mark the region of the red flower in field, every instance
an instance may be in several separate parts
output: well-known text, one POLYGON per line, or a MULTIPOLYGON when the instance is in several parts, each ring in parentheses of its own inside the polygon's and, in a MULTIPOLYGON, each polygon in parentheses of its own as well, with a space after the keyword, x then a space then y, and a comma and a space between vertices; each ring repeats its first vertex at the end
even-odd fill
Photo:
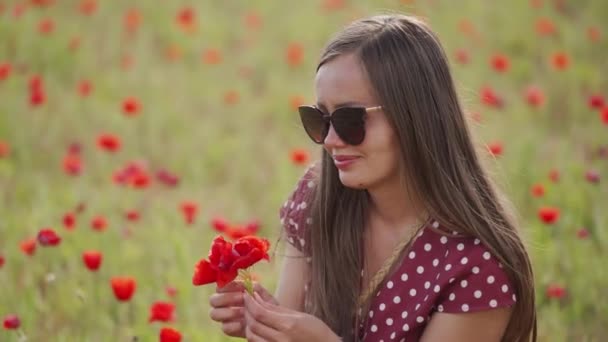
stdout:
POLYGON ((11 72, 12 68, 10 63, 6 62, 0 62, 0 81, 7 79, 11 72))
POLYGON ((156 301, 158 302, 154 302, 150 308, 150 312, 148 321, 151 322, 155 321, 170 322, 174 320, 174 315, 175 305, 170 302, 156 301))
POLYGON ((457 49, 455 53, 455 60, 460 64, 468 64, 470 61, 470 56, 468 51, 464 49, 457 49))
POLYGON ((209 48, 204 51, 202 55, 202 59, 205 64, 213 65, 220 64, 222 61, 222 55, 220 51, 220 50, 213 48, 209 48))
POLYGON ((126 13, 124 17, 124 25, 126 30, 130 33, 135 33, 139 27, 141 23, 141 15, 138 9, 134 8, 130 8, 126 13))
POLYGON ((79 5, 79 9, 82 14, 87 15, 92 15, 97 9, 97 0, 81 0, 79 5))
POLYGON ((93 250, 89 250, 91 251, 87 251, 83 252, 82 257, 84 263, 87 268, 91 271, 97 271, 101 265, 103 257, 101 252, 93 250))
POLYGON ((290 158, 292 162, 293 163, 300 166, 305 165, 309 162, 310 156, 309 152, 307 150, 299 148, 295 148, 297 149, 293 149, 290 153, 290 158))
POLYGON ((299 95, 292 95, 289 100, 290 108, 295 111, 296 110, 297 110, 299 106, 303 105, 305 101, 304 97, 299 95))
POLYGON ((176 296, 177 294, 177 289, 173 287, 169 286, 167 286, 165 290, 166 290, 167 295, 172 298, 176 296))
POLYGON ((481 99, 482 103, 488 106, 496 108, 500 108, 503 107, 503 100, 492 88, 488 86, 484 86, 481 90, 481 99))
POLYGON ((129 116, 135 116, 139 114, 142 106, 140 102, 137 98, 133 97, 127 97, 123 102, 122 108, 123 110, 124 115, 129 116))
POLYGON ((595 109, 602 109, 605 103, 604 97, 600 94, 594 94, 590 96, 588 101, 589 105, 590 108, 595 109))
POLYGON ((558 208, 552 207, 541 207, 538 212, 539 217, 543 223, 548 224, 552 224, 556 222, 559 218, 560 214, 560 210, 558 208))
POLYGON ((298 66, 302 63, 304 55, 304 49, 302 45, 298 43, 294 42, 289 44, 286 51, 286 57, 288 65, 292 67, 296 67, 298 66))
POLYGON ((103 133, 99 135, 97 139, 97 143, 98 147, 105 151, 112 152, 112 153, 118 151, 121 147, 121 142, 119 138, 115 135, 110 133, 103 133))
POLYGON ((212 227, 218 232, 224 232, 228 230, 230 226, 227 220, 221 217, 214 217, 211 222, 212 227))
POLYGON ((179 181, 179 177, 176 175, 164 169, 160 169, 156 174, 156 177, 158 181, 168 186, 173 187, 178 185, 179 181))
POLYGON ((549 172, 549 179, 554 183, 555 183, 559 182, 560 176, 559 170, 553 169, 549 172))
POLYGON ((24 13, 27 8, 28 7, 24 4, 22 3, 18 3, 14 5, 13 12, 13 16, 16 18, 20 18, 24 13))
POLYGON ((541 184, 534 184, 531 189, 531 192, 534 197, 542 197, 544 196, 546 191, 544 186, 541 184))
POLYGON ((543 91, 539 88, 536 86, 529 86, 525 91, 525 97, 526 101, 530 106, 535 108, 539 107, 543 105, 545 101, 545 97, 543 91))
POLYGON ((81 38, 77 36, 71 38, 68 45, 68 49, 71 51, 76 51, 80 46, 81 42, 81 38))
POLYGON ((488 151, 495 157, 497 157, 503 154, 503 146, 502 142, 493 142, 489 144, 488 145, 488 151))
POLYGON ((262 20, 260 16, 257 12, 253 11, 250 11, 245 14, 244 19, 245 25, 248 29, 253 30, 257 30, 261 28, 262 24, 262 20))
POLYGON ((322 6, 324 10, 329 11, 334 11, 342 9, 346 7, 346 0, 323 0, 323 4, 322 6))
POLYGON ((182 56, 183 54, 181 49, 177 44, 173 44, 166 47, 164 52, 165 56, 168 61, 175 61, 179 60, 182 56))
POLYGON ((35 92, 33 91, 39 90, 44 88, 44 82, 41 76, 39 75, 33 75, 29 80, 28 85, 30 92, 35 92))
POLYGON ((63 223, 64 227, 68 230, 73 230, 75 227, 76 222, 76 218, 74 214, 72 213, 68 213, 64 215, 63 219, 63 223))
POLYGON ((140 213, 136 210, 130 210, 125 213, 125 217, 128 221, 135 222, 139 220, 140 218, 140 213))
POLYGON ((233 243, 228 242, 221 236, 217 236, 213 241, 209 254, 208 260, 202 259, 197 263, 194 275, 192 281, 194 285, 203 285, 216 282, 218 287, 222 287, 236 278, 238 274, 238 269, 245 269, 253 265, 262 259, 269 260, 267 252, 269 248, 269 242, 265 239, 253 236, 248 236, 240 238, 233 243))
POLYGON ((43 34, 49 34, 53 32, 55 27, 54 21, 51 19, 47 18, 40 21, 38 25, 38 31, 43 34))
POLYGON ((595 184, 599 183, 600 179, 600 175, 598 171, 594 170, 588 170, 587 172, 586 170, 585 176, 586 180, 590 183, 595 184))
POLYGON ((25 240, 20 243, 20 248, 23 253, 30 256, 34 255, 36 248, 36 239, 34 238, 30 238, 25 240))
POLYGON ((100 232, 105 230, 107 227, 107 221, 104 216, 98 215, 93 218, 91 222, 91 227, 93 230, 100 231, 100 232))
POLYGON ((566 53, 562 52, 555 52, 551 57, 551 63, 554 68, 561 71, 566 69, 568 68, 570 63, 570 59, 568 55, 566 53))
POLYGON ((10 315, 5 316, 3 320, 3 325, 4 329, 8 330, 17 329, 20 327, 20 320, 18 316, 14 314, 8 314, 10 315))
POLYGON ((5 263, 5 258, 4 256, 0 254, 0 268, 2 268, 5 263))
POLYGON ((162 342, 180 342, 182 337, 180 332, 178 330, 168 327, 163 327, 160 331, 159 341, 162 342))
POLYGON ((150 183, 150 178, 148 174, 145 170, 141 169, 135 172, 131 177, 131 185, 135 188, 139 189, 143 189, 148 187, 150 183))
POLYGON ((239 102, 239 97, 240 97, 238 92, 234 90, 229 90, 224 93, 224 103, 228 105, 233 105, 239 102))
POLYGON ((69 175, 76 176, 80 174, 82 170, 82 162, 80 157, 79 154, 73 153, 70 153, 66 154, 63 160, 63 170, 69 175))
POLYGON ((176 20, 178 24, 183 30, 192 32, 195 28, 196 24, 196 14, 193 8, 185 7, 179 11, 176 17, 176 20))
POLYGON ((38 106, 44 104, 46 101, 46 93, 44 89, 44 84, 42 79, 39 75, 35 75, 30 78, 28 86, 30 93, 30 104, 33 106, 38 106))
POLYGON ((540 36, 550 36, 555 34, 556 33, 556 29, 555 25, 552 20, 548 18, 543 17, 538 19, 537 20, 535 25, 536 31, 540 36))
POLYGON ((567 293, 566 289, 562 286, 555 284, 549 284, 546 290, 546 294, 549 299, 561 299, 565 297, 567 293))
POLYGON ((4 158, 8 156, 10 152, 10 147, 8 143, 4 141, 0 140, 0 158, 4 158))
POLYGON ((42 229, 38 232, 37 239, 40 245, 45 246, 56 246, 60 244, 61 240, 61 239, 56 233, 53 229, 47 228, 43 229, 42 229))
POLYGON ((588 230, 584 228, 580 228, 577 232, 577 238, 581 239, 582 240, 587 239, 589 236, 589 232, 588 230))
POLYGON ((498 72, 505 72, 509 70, 510 66, 510 61, 507 56, 506 56, 502 54, 495 54, 491 59, 491 65, 494 70, 498 72))
POLYGON ((85 97, 89 96, 92 91, 92 87, 93 89, 91 82, 87 80, 83 80, 79 82, 78 87, 77 89, 80 96, 85 97))
POLYGON ((592 26, 587 28, 587 37, 588 37, 590 41, 595 43, 600 41, 601 37, 601 33, 598 27, 594 26, 592 26))
POLYGON ((129 301, 132 297, 136 289, 136 282, 134 278, 126 276, 120 276, 116 277, 112 277, 110 282, 115 296, 117 300, 122 301, 129 301))
POLYGON ((54 2, 54 0, 31 0, 29 1, 33 4, 32 5, 40 7, 46 7, 52 5, 54 2))
POLYGON ((198 210, 198 204, 192 201, 185 201, 180 204, 180 209, 182 213, 187 224, 193 224, 195 220, 198 210))
POLYGON ((603 123, 603 124, 608 125, 608 106, 605 106, 601 111, 600 113, 601 119, 603 123))
POLYGON ((122 56, 121 61, 121 68, 124 70, 128 70, 133 67, 134 63, 134 57, 128 54, 126 54, 122 56))
POLYGON ((260 225, 258 221, 252 221, 244 225, 237 225, 229 227, 227 229, 225 232, 231 240, 236 240, 246 236, 254 235, 258 232, 260 225))

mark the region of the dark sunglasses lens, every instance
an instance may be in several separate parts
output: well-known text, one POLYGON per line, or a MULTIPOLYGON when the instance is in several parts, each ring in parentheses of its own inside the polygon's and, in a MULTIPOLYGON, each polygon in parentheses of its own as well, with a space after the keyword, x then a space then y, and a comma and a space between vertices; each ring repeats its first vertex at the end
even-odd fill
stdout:
POLYGON ((345 143, 352 145, 358 145, 362 143, 365 137, 365 108, 358 108, 338 108, 332 115, 332 124, 336 132, 345 143))
POLYGON ((305 130, 309 136, 315 143, 320 144, 324 141, 327 134, 328 128, 328 123, 326 123, 323 117, 321 112, 316 109, 312 107, 303 106, 299 108, 299 112, 302 124, 305 130))

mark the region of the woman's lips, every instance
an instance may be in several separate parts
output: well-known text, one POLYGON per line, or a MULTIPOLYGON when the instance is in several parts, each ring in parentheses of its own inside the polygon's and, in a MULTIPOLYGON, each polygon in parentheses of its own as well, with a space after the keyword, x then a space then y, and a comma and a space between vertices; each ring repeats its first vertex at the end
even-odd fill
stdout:
POLYGON ((359 157, 357 156, 335 156, 333 157, 335 165, 338 169, 343 170, 344 170, 351 166, 359 157))

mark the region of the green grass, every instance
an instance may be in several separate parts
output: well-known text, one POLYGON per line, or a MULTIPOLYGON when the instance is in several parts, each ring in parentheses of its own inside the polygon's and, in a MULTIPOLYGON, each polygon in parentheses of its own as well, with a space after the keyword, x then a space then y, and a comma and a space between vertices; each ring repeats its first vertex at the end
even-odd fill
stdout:
MULTIPOLYGON (((0 253, 7 261, 0 271, 0 317, 16 312, 30 341, 126 341, 137 335, 142 342, 156 340, 161 324, 146 322, 151 302, 168 298, 164 287, 175 286, 177 319, 170 325, 182 331, 185 341, 228 341, 209 318, 207 301, 214 288, 190 285, 195 261, 205 256, 215 234, 208 221, 219 214, 238 224, 256 218, 262 222, 262 235, 275 242, 279 229, 278 210, 304 169, 289 161, 292 148, 306 148, 314 159, 320 154, 303 133, 289 99, 297 95, 312 103, 314 71, 321 48, 334 32, 353 18, 389 10, 423 15, 438 33, 451 59, 458 48, 468 50, 471 60, 466 66, 450 60, 464 105, 484 118, 474 129, 480 145, 498 140, 504 144, 504 155, 490 161, 492 171, 518 209, 535 268, 539 318, 539 333, 541 341, 598 341, 607 333, 608 271, 604 264, 608 246, 608 213, 607 160, 592 156, 606 141, 608 128, 588 105, 588 96, 595 93, 608 97, 607 35, 608 3, 601 1, 570 1, 559 11, 550 0, 537 10, 524 0, 507 2, 465 1, 346 1, 346 8, 326 12, 321 1, 299 1, 297 5, 281 1, 154 1, 99 1, 97 12, 87 18, 77 10, 77 1, 59 1, 46 8, 28 7, 19 19, 12 16, 16 1, 0 1, 0 61, 13 65, 10 77, 0 81, 0 140, 10 144, 10 155, 0 159, 0 253), (145 161, 152 172, 164 167, 180 176, 180 186, 171 189, 153 181, 149 188, 140 190, 118 186, 110 181, 113 172, 133 160, 145 161), (54 227, 64 239, 58 248, 39 248, 31 258, 20 252, 19 243, 44 227, 54 227), (118 304, 111 292, 109 277, 123 274, 135 277, 139 286, 131 302, 118 304), (83 172, 77 177, 66 175, 61 164, 70 143, 82 145, 83 172), (37 108, 29 105, 28 82, 35 73, 42 77, 48 101, 37 108), (124 147, 116 154, 103 153, 94 145, 98 134, 109 131, 121 137, 124 147), (177 11, 188 5, 197 11, 196 31, 186 33, 174 23, 177 11), (487 83, 504 97, 504 109, 486 108, 479 100, 479 90, 487 83), (105 257, 99 273, 90 273, 82 264, 81 253, 88 248, 102 251, 105 257), (201 208, 195 225, 185 225, 177 206, 184 200, 195 200, 201 208), (534 110, 523 100, 523 90, 532 83, 542 88, 547 102, 534 110), (136 35, 125 34, 123 17, 128 8, 139 8, 142 21, 136 35), (286 48, 293 41, 304 46, 303 63, 295 68, 286 64, 286 48), (547 204, 561 209, 559 222, 545 226, 537 217, 538 208, 547 204), (129 118, 120 113, 123 99, 135 95, 144 106, 139 116, 129 118), (87 204, 73 232, 62 228, 62 216, 80 204, 87 204), (555 71, 548 62, 552 52, 564 51, 572 58, 568 70, 555 71), (491 69, 488 58, 499 52, 509 57, 511 68, 502 75, 491 69), (542 38, 535 31, 535 20, 548 17, 556 26, 556 35, 542 38), (207 48, 218 48, 224 57, 220 65, 205 65, 200 57, 207 48), (243 16, 254 10, 264 21, 260 30, 246 29, 243 16), (549 283, 565 287, 568 295, 560 300, 547 298, 545 291, 549 283), (92 231, 89 222, 96 215, 104 215, 110 223, 103 233, 92 231), (94 92, 82 99, 75 90, 80 79, 91 80, 94 92), (41 35, 37 30, 39 20, 52 18, 56 27, 51 34, 41 35), (471 21, 479 38, 464 35, 458 28, 462 20, 471 21), (125 210, 139 208, 142 220, 131 224, 123 218, 125 210), (543 198, 531 197, 530 186, 542 182, 548 190, 543 198), (168 62, 164 51, 175 44, 182 52, 180 59, 168 62), (592 43, 585 32, 590 25, 600 28, 601 40, 592 43), (596 185, 585 181, 586 170, 596 170, 603 178, 596 185), (224 104, 224 93, 233 90, 239 93, 238 104, 224 104), (133 57, 133 66, 127 71, 120 66, 124 54, 133 57), (552 184, 547 175, 552 168, 560 171, 561 181, 552 184), (74 52, 67 48, 72 37, 81 37, 80 47, 74 52), (591 235, 583 241, 575 235, 579 227, 586 227, 591 235), (44 280, 50 272, 56 277, 51 283, 44 280), (243 77, 244 68, 251 70, 249 77, 243 77)), ((273 290, 280 256, 270 264, 255 266, 263 284, 273 290)), ((2 330, 0 340, 18 340, 15 332, 2 330)))

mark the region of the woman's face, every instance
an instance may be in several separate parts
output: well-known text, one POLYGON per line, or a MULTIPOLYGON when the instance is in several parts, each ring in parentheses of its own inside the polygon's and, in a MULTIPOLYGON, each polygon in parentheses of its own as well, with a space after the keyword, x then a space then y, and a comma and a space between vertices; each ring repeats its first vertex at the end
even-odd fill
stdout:
MULTIPOLYGON (((365 124, 366 132, 363 142, 359 145, 349 145, 342 141, 331 126, 324 143, 324 148, 332 157, 339 171, 339 177, 344 186, 359 189, 369 189, 386 184, 393 184, 398 178, 398 161, 400 157, 399 149, 395 134, 384 113, 381 109, 368 112, 365 124), (352 157, 352 161, 340 162, 338 161, 352 157)), ((352 54, 338 56, 322 65, 317 73, 315 83, 318 108, 327 114, 331 114, 337 108, 348 106, 376 107, 380 105, 374 96, 371 85, 357 57, 352 54)))

